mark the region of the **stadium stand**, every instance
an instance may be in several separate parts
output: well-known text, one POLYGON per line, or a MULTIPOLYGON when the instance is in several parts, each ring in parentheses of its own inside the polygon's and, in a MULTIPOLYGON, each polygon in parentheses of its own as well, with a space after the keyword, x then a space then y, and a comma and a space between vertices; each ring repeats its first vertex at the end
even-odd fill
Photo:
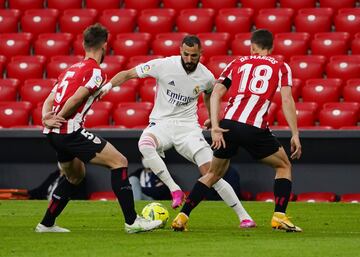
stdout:
POLYGON ((333 11, 331 8, 305 8, 303 9, 299 9, 297 14, 294 20, 295 30, 298 32, 305 32, 311 35, 322 32, 327 32, 331 31, 333 11))
POLYGON ((360 193, 351 193, 347 194, 343 194, 340 196, 340 200, 341 202, 358 203, 360 202, 360 193))
POLYGON ((214 9, 207 8, 204 8, 200 9, 185 9, 181 10, 176 20, 176 24, 179 32, 186 32, 192 34, 196 34, 206 32, 210 32, 213 30, 214 18, 215 13, 214 9))
POLYGON ((337 200, 336 198, 336 194, 332 192, 309 192, 305 193, 301 193, 297 195, 297 201, 302 202, 333 202, 337 200))
POLYGON ((18 25, 20 14, 20 10, 16 9, 0 9, 0 33, 16 33, 18 30, 18 25))
POLYGON ((215 24, 217 32, 225 32, 230 33, 232 39, 237 33, 242 33, 249 32, 251 28, 253 21, 253 17, 254 13, 253 9, 249 8, 221 8, 215 18, 215 24))
MULTIPOLYGON (((134 9, 106 9, 102 11, 101 16, 100 16, 98 21, 102 24, 108 29, 111 34, 115 35, 119 33, 131 33, 136 27, 136 23, 137 11, 134 9)), ((93 1, 96 2, 98 1, 93 1)))

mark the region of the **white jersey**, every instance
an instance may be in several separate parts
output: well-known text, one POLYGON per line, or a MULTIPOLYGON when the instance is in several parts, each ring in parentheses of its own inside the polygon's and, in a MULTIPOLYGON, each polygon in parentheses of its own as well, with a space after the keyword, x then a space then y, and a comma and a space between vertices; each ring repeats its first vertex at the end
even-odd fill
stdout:
POLYGON ((197 101, 201 92, 211 93, 215 82, 215 79, 213 75, 203 64, 199 63, 195 71, 188 74, 186 72, 182 65, 181 56, 172 56, 167 58, 155 59, 150 61, 136 66, 136 72, 140 78, 151 77, 156 78, 156 92, 155 96, 154 107, 150 115, 150 122, 155 122, 163 120, 176 120, 198 123, 197 110, 197 101))

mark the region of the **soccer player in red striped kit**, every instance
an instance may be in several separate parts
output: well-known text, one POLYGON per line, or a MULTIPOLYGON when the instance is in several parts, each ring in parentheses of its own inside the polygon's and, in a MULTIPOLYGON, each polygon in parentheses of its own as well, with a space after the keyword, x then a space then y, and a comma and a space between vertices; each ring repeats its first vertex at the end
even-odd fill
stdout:
POLYGON ((282 146, 269 129, 267 120, 268 110, 276 90, 280 87, 282 102, 282 108, 292 133, 291 142, 291 159, 299 159, 301 155, 301 147, 297 125, 295 105, 291 92, 292 81, 291 70, 287 64, 270 56, 273 46, 273 37, 271 32, 267 30, 258 30, 252 33, 251 42, 251 55, 240 57, 234 60, 225 68, 215 86, 211 96, 211 121, 212 129, 211 133, 214 156, 208 173, 202 176, 195 185, 181 211, 172 223, 173 229, 177 231, 187 230, 187 223, 191 212, 204 197, 208 189, 222 177, 229 166, 230 158, 236 154, 240 145, 251 154, 253 158, 275 169, 276 173, 274 184, 275 208, 271 224, 272 228, 284 230, 290 232, 302 232, 301 228, 294 225, 285 214, 292 188, 291 173, 291 164, 282 146), (231 94, 223 118, 219 123, 218 117, 220 101, 227 91, 231 94))
POLYGON ((39 233, 56 232, 70 232, 70 230, 57 226, 55 221, 67 204, 77 189, 77 185, 81 182, 85 175, 85 167, 84 163, 88 162, 106 167, 111 170, 111 182, 112 188, 118 200, 125 219, 125 232, 134 233, 155 229, 161 225, 162 221, 149 221, 137 215, 135 210, 132 189, 127 176, 127 159, 111 144, 104 139, 84 129, 83 125, 86 114, 100 93, 100 90, 105 83, 106 77, 99 65, 103 61, 107 45, 108 31, 98 23, 87 28, 83 34, 83 44, 85 52, 84 60, 71 66, 59 75, 58 81, 44 103, 42 113, 44 131, 50 144, 56 151, 59 164, 66 177, 57 187, 54 192, 48 208, 41 222, 36 226, 35 231, 39 233))

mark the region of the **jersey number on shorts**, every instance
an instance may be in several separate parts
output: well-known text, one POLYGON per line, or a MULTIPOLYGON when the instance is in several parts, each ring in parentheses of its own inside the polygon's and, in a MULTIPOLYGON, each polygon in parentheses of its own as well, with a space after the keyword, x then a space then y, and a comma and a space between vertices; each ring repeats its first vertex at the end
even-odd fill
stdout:
POLYGON ((262 94, 266 92, 268 88, 269 84, 269 81, 271 78, 273 71, 271 67, 267 65, 262 65, 256 66, 253 70, 252 74, 250 74, 253 67, 253 64, 247 64, 242 65, 237 72, 242 74, 240 81, 240 86, 238 92, 240 93, 244 93, 246 89, 247 85, 249 85, 249 90, 253 93, 258 94, 262 94), (248 82, 250 75, 251 79, 249 83, 248 82))
POLYGON ((75 73, 75 72, 70 71, 66 72, 66 73, 58 87, 58 89, 61 89, 61 91, 56 93, 55 100, 59 103, 64 96, 69 83, 67 80, 69 78, 73 77, 75 73))

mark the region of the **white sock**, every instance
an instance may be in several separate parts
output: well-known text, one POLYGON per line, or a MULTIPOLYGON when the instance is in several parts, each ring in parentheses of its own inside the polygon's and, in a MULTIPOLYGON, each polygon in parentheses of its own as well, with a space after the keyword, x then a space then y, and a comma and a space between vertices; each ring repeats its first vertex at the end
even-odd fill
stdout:
POLYGON ((223 179, 220 179, 218 182, 213 185, 213 187, 228 206, 229 206, 234 210, 238 217, 240 221, 245 220, 243 219, 248 219, 253 220, 244 208, 241 203, 230 184, 223 179))
POLYGON ((169 189, 172 192, 177 190, 181 190, 180 188, 175 182, 171 176, 164 162, 160 157, 158 154, 157 157, 150 159, 146 159, 146 161, 149 167, 157 176, 169 189))

